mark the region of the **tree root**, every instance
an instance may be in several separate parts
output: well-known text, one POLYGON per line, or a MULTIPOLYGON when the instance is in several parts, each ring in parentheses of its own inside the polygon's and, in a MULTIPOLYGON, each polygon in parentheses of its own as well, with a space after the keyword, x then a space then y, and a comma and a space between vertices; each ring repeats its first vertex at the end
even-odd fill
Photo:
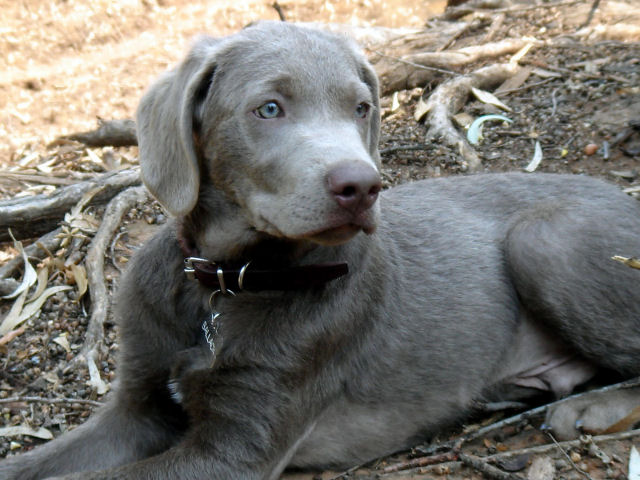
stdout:
POLYGON ((528 44, 532 43, 532 39, 509 39, 477 46, 471 46, 451 51, 429 52, 406 55, 397 58, 381 55, 377 59, 373 58, 374 67, 380 78, 382 95, 388 94, 400 90, 422 87, 444 73, 450 75, 458 75, 453 70, 478 61, 482 59, 499 57, 517 52, 528 44))
MULTIPOLYGON (((135 169, 127 169, 114 172, 109 172, 93 179, 61 188, 51 195, 38 195, 31 197, 14 198, 0 202, 0 241, 6 241, 11 240, 7 229, 11 229, 16 239, 32 238, 41 235, 54 229, 67 212, 89 191, 96 188, 101 188, 91 200, 91 204, 101 204, 108 201, 119 192, 128 187, 140 184, 139 170, 135 169)), ((0 278, 4 277, 0 272, 0 278)))
POLYGON ((83 358, 88 362, 91 379, 89 383, 97 389, 99 394, 105 393, 105 385, 100 378, 95 366, 98 353, 104 341, 104 326, 109 314, 109 296, 104 278, 104 261, 105 253, 124 215, 137 204, 145 202, 148 198, 148 192, 144 186, 130 188, 123 191, 113 198, 106 208, 102 222, 88 249, 85 262, 92 303, 92 311, 81 352, 76 358, 83 358))
POLYGON ((486 89, 503 82, 516 73, 519 67, 515 64, 497 64, 481 68, 470 74, 456 78, 442 84, 434 91, 426 102, 427 120, 429 127, 426 140, 438 139, 442 142, 456 149, 460 155, 462 168, 471 171, 477 171, 481 165, 481 161, 476 152, 454 126, 451 117, 464 106, 472 87, 486 89))

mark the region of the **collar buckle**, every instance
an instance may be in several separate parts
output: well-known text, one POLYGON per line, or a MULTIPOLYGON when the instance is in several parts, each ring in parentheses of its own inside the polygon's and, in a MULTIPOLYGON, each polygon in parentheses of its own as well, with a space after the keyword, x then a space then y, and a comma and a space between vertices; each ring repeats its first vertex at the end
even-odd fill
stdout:
POLYGON ((188 257, 184 259, 184 271, 186 275, 189 280, 196 280, 195 273, 195 268, 194 263, 212 263, 207 259, 196 257, 188 257))

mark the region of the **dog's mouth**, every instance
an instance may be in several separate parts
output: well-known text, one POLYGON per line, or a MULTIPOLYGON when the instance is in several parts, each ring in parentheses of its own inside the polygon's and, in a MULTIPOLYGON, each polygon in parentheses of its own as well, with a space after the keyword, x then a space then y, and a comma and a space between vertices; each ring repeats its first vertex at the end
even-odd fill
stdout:
POLYGON ((334 213, 325 217, 325 221, 313 228, 296 232, 288 232, 284 229, 278 228, 276 222, 269 222, 263 217, 262 228, 256 228, 256 230, 278 237, 296 241, 308 241, 319 245, 330 246, 337 246, 348 242, 361 231, 368 235, 372 234, 376 231, 378 219, 377 209, 372 208, 360 213, 356 215, 345 215, 341 212, 334 213))
POLYGON ((363 229, 363 227, 350 223, 339 226, 315 232, 303 236, 307 239, 322 245, 333 246, 342 244, 347 242, 363 229))
POLYGON ((373 234, 377 226, 373 220, 368 218, 367 221, 352 221, 321 229, 307 233, 302 236, 306 239, 322 245, 331 246, 339 245, 347 242, 357 235, 361 230, 366 234, 373 234))

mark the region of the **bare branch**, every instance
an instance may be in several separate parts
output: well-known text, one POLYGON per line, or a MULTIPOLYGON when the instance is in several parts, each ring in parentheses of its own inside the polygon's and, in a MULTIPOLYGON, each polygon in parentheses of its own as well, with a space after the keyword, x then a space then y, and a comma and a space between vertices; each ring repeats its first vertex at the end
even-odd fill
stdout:
POLYGON ((91 204, 102 204, 108 201, 119 192, 128 187, 140 184, 139 170, 135 169, 127 169, 114 172, 110 172, 90 180, 61 188, 50 195, 38 195, 30 197, 19 197, 0 202, 0 241, 6 241, 11 240, 7 229, 11 229, 16 239, 31 238, 45 233, 55 228, 65 215, 80 199, 88 191, 98 187, 103 187, 91 200, 91 204))

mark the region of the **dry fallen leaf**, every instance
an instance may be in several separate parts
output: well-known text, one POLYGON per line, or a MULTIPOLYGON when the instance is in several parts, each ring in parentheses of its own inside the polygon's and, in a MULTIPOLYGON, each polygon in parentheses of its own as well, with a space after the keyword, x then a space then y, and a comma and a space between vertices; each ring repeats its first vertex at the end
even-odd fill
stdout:
POLYGON ((482 129, 484 122, 489 121, 497 120, 509 123, 514 121, 502 115, 488 114, 490 115, 484 115, 475 119, 469 127, 467 131, 467 139, 473 146, 479 143, 482 137, 482 129))
POLYGON ((53 342, 63 347, 67 353, 71 353, 71 350, 70 345, 68 339, 68 332, 67 334, 66 332, 53 339, 53 342))
POLYGON ((100 166, 104 166, 103 160, 90 148, 87 148, 86 151, 87 155, 91 162, 95 163, 95 164, 100 166))
POLYGON ((71 289, 71 287, 67 286, 53 286, 43 291, 38 298, 30 300, 30 303, 25 306, 21 315, 21 322, 26 320, 37 314, 44 303, 49 297, 59 292, 64 291, 71 289))
POLYGON ((633 257, 629 257, 617 256, 617 255, 612 257, 612 259, 620 262, 623 263, 628 266, 635 269, 640 269, 640 259, 633 257))
POLYGON ((430 106, 424 101, 422 97, 419 98, 414 114, 414 119, 419 122, 429 111, 430 110, 430 106))
POLYGON ((24 303, 29 303, 35 300, 40 297, 46 288, 47 287, 49 270, 48 272, 48 267, 46 265, 38 269, 37 278, 37 285, 36 290, 33 294, 30 299, 24 303))
POLYGON ((534 45, 536 43, 536 39, 534 38, 530 38, 529 36, 529 42, 511 57, 510 62, 511 64, 515 64, 519 62, 529 51, 534 45))
POLYGON ((88 287, 88 282, 86 270, 84 266, 75 264, 72 263, 69 267, 73 274, 75 283, 78 288, 78 296, 75 302, 79 301, 86 292, 88 287))
POLYGON ((540 143, 538 140, 535 144, 534 154, 532 159, 528 165, 524 169, 525 171, 531 173, 535 171, 543 158, 543 155, 540 143))
MULTIPOLYGON (((8 295, 1 298, 8 299, 12 299, 17 297, 22 293, 28 290, 35 282, 37 278, 36 272, 31 265, 26 254, 24 250, 21 242, 14 239, 14 246, 19 252, 23 256, 24 266, 24 272, 23 279, 21 283, 16 289, 15 291, 8 295)), ((10 235, 13 236, 10 230, 9 231, 10 235)))
POLYGON ((391 109, 390 109, 392 113, 397 111, 400 107, 400 104, 398 98, 398 93, 397 91, 393 94, 392 98, 392 102, 391 109))
POLYGON ((471 91, 477 99, 484 103, 493 105, 497 107, 507 111, 511 111, 512 109, 500 100, 493 94, 489 92, 472 87, 471 91))
POLYGON ((0 428, 0 437, 6 437, 22 435, 26 435, 46 440, 49 440, 53 438, 52 434, 48 429, 42 428, 35 429, 26 425, 16 426, 4 427, 0 428))
POLYGON ((632 446, 630 454, 628 473, 628 480, 640 480, 640 454, 634 445, 632 446))
POLYGON ((4 335, 15 328, 20 322, 20 315, 28 292, 25 289, 20 295, 14 303, 12 307, 8 313, 5 317, 0 325, 0 335, 4 335))
POLYGON ((102 395, 106 393, 109 389, 108 384, 103 381, 100 376, 99 371, 97 367, 94 359, 91 357, 87 359, 87 362, 90 378, 89 382, 88 380, 86 384, 95 389, 98 395, 102 395))
POLYGON ((38 313, 46 300, 51 296, 58 292, 72 289, 68 286, 54 286, 43 291, 38 298, 34 298, 30 300, 30 303, 24 305, 24 300, 26 296, 27 292, 23 292, 5 318, 0 326, 0 336, 5 334, 38 313))

